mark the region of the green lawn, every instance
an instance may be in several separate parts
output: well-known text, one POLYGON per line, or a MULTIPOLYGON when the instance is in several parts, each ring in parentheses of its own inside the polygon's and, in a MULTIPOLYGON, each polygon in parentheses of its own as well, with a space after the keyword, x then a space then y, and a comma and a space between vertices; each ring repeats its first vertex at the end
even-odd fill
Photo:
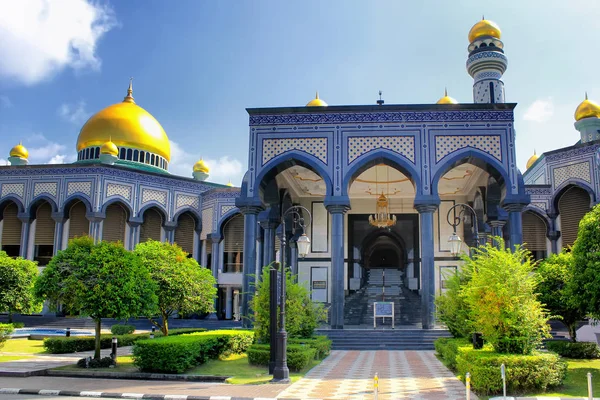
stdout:
MULTIPOLYGON (((186 374, 192 375, 230 376, 226 383, 235 384, 255 384, 268 383, 272 378, 266 367, 249 366, 246 354, 241 355, 232 355, 228 357, 217 360, 210 360, 204 364, 186 372, 186 374)), ((94 369, 94 371, 127 372, 138 372, 137 368, 133 364, 132 356, 120 356, 118 359, 118 364, 116 368, 104 368, 94 369)), ((302 377, 311 369, 320 363, 319 359, 314 361, 304 370, 300 372, 290 372, 292 383, 298 380, 302 377)), ((59 370, 67 370, 79 371, 83 370, 75 365, 72 365, 56 368, 59 370)))
POLYGON ((593 392, 596 397, 600 392, 600 360, 585 360, 567 359, 568 363, 568 370, 566 378, 562 387, 555 389, 551 392, 535 394, 531 394, 531 396, 564 397, 583 397, 587 398, 588 394, 587 389, 587 373, 592 372, 593 392))
POLYGON ((14 339, 9 339, 4 344, 0 352, 0 362, 14 361, 17 360, 31 359, 36 354, 45 353, 42 340, 14 339))

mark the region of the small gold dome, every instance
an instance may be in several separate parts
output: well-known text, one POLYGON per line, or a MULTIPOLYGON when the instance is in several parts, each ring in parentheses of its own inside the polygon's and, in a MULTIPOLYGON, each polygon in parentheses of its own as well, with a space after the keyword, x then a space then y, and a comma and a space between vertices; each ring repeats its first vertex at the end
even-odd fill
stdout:
POLYGON ((600 105, 592 101, 589 100, 586 92, 584 101, 580 103, 575 112, 574 116, 576 121, 586 118, 593 117, 600 118, 600 105))
POLYGON ((311 100, 310 102, 306 104, 306 107, 325 107, 329 105, 324 101, 319 98, 319 95, 317 90, 316 94, 315 99, 311 100))
POLYGON ((9 153, 10 157, 16 157, 20 158, 27 159, 29 154, 27 149, 21 144, 23 143, 19 143, 19 144, 15 146, 11 149, 9 153))
POLYGON ((447 90, 445 90, 444 97, 440 98, 436 103, 437 104, 458 104, 458 101, 455 99, 449 96, 448 97, 447 90))
POLYGON ((229 187, 234 187, 233 183, 230 181, 225 185, 229 187))
POLYGON ((194 164, 193 169, 194 172, 201 172, 209 174, 210 170, 209 168, 202 158, 199 161, 194 164))
POLYGON ((497 39, 501 39, 501 31, 497 24, 492 21, 482 19, 473 26, 469 32, 468 37, 470 43, 472 43, 477 39, 481 37, 491 36, 497 39))
POLYGON ((131 82, 123 102, 111 105, 92 116, 84 125, 81 130, 77 142, 77 151, 93 146, 101 146, 110 140, 117 146, 122 146, 151 152, 160 155, 170 162, 170 142, 164 130, 158 121, 149 113, 135 103, 132 94, 131 82))
POLYGON ((535 149, 534 151, 534 154, 529 158, 526 164, 526 169, 529 169, 539 158, 538 154, 537 156, 535 149))
POLYGON ((110 140, 109 141, 104 143, 101 147, 100 150, 100 154, 108 154, 114 156, 118 156, 119 151, 117 146, 110 140))

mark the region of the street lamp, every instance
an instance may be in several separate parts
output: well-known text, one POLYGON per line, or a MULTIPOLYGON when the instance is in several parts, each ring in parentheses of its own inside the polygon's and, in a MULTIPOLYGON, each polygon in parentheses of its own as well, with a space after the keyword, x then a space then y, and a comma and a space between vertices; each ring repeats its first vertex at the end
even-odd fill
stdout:
POLYGON ((479 246, 479 233, 478 226, 477 215, 475 211, 471 206, 462 203, 458 203, 449 209, 447 216, 447 220, 450 225, 454 228, 454 231, 448 240, 452 254, 457 257, 460 252, 462 241, 460 237, 457 235, 456 230, 457 226, 464 220, 465 214, 468 210, 473 215, 474 229, 474 237, 476 246, 479 246), (462 207, 457 215, 455 214, 451 222, 450 214, 458 207, 462 207))
MULTIPOLYGON (((311 215, 308 209, 300 205, 296 205, 290 207, 282 213, 281 220, 282 227, 281 254, 281 277, 279 307, 280 307, 279 328, 277 335, 277 350, 275 366, 273 373, 273 381, 281 383, 289 383, 290 381, 286 355, 287 349, 287 333, 285 329, 285 311, 286 289, 286 273, 285 269, 286 261, 286 248, 287 242, 285 224, 286 217, 290 214, 293 218, 294 226, 297 225, 302 229, 302 235, 297 239, 298 253, 302 258, 308 254, 310 247, 310 240, 305 232, 306 227, 311 221, 311 215), (304 212, 308 217, 308 224, 305 223, 304 212)), ((277 284, 274 281, 271 285, 277 284)))

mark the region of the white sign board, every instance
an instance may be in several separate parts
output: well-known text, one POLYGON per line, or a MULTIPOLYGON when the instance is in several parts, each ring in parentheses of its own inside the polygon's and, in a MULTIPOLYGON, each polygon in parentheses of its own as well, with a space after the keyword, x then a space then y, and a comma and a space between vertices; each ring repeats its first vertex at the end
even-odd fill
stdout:
POLYGON ((376 324, 377 318, 385 318, 387 317, 392 318, 392 329, 396 328, 395 327, 395 323, 394 302, 373 302, 374 310, 374 328, 376 328, 376 324))

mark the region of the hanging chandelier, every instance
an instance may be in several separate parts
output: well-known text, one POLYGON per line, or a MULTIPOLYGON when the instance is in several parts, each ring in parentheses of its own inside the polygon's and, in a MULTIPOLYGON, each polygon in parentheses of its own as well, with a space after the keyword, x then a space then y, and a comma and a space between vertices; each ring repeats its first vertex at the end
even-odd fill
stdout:
MULTIPOLYGON (((374 215, 369 215, 369 223, 374 226, 380 228, 385 228, 393 226, 396 224, 396 216, 390 214, 389 209, 389 202, 383 191, 382 191, 376 202, 376 211, 374 215)), ((376 191, 377 189, 378 177, 377 168, 376 166, 376 191)), ((389 185, 389 178, 385 184, 389 185)))

